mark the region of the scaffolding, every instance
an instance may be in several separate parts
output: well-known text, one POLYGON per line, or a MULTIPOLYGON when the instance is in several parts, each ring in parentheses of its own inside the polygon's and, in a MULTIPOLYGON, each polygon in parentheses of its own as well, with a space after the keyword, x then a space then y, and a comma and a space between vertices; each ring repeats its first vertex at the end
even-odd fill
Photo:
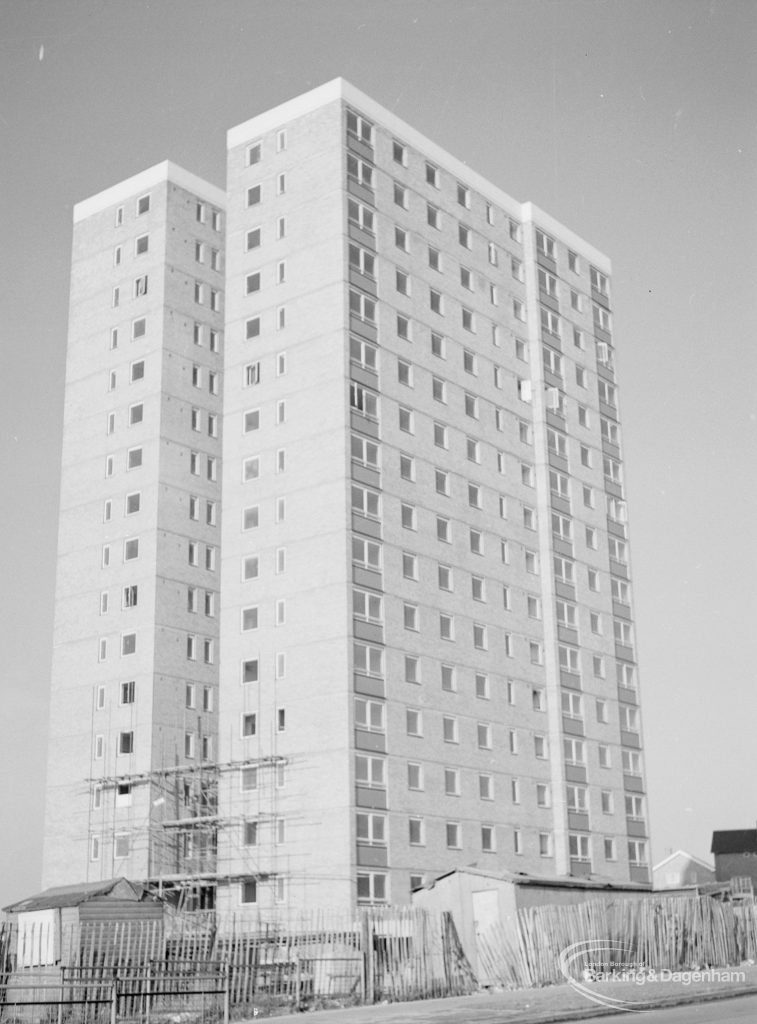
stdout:
MULTIPOLYGON (((87 780, 91 791, 113 792, 116 811, 119 799, 129 798, 129 806, 134 788, 149 787, 148 816, 140 821, 128 820, 132 849, 146 846, 146 870, 139 879, 148 889, 175 906, 177 910, 215 910, 217 887, 221 884, 248 878, 266 881, 282 874, 269 866, 263 870, 251 853, 258 847, 238 852, 242 868, 232 871, 221 871, 218 861, 218 837, 221 830, 241 829, 242 823, 251 821, 251 816, 220 816, 218 808, 219 781, 222 775, 253 769, 257 780, 261 774, 268 777, 272 794, 289 759, 276 755, 221 762, 202 761, 198 764, 174 764, 150 770, 93 776, 87 780)), ((114 838, 123 831, 124 823, 114 811, 110 825, 114 838)), ((276 822, 275 811, 259 811, 254 816, 255 822, 276 822)), ((267 861, 276 860, 271 854, 267 861)))

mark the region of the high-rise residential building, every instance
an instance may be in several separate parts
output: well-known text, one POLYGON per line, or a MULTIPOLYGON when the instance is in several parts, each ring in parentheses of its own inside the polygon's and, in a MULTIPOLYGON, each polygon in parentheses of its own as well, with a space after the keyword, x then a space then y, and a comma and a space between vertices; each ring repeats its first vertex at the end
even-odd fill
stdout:
POLYGON ((220 779, 219 869, 231 883, 218 889, 218 907, 225 911, 408 901, 412 887, 458 865, 647 881, 646 825, 608 259, 535 206, 517 202, 348 84, 338 79, 229 131, 222 570, 220 747, 222 760, 241 766, 220 779))
POLYGON ((47 885, 125 875, 132 878, 170 878, 215 867, 214 834, 202 829, 190 840, 174 823, 214 812, 217 779, 202 767, 217 759, 218 649, 223 293, 224 193, 168 162, 146 171, 75 206, 63 445, 43 880, 47 885))
POLYGON ((221 193, 166 164, 77 206, 62 500, 48 835, 66 853, 57 872, 52 844, 46 864, 50 881, 119 874, 196 887, 225 915, 247 910, 282 918, 301 909, 409 902, 411 889, 456 866, 648 882, 647 831, 608 258, 531 204, 516 201, 343 80, 335 80, 229 131, 225 259, 220 254, 221 193), (149 295, 130 298, 145 257, 152 260, 149 295), (130 450, 143 450, 140 484, 127 468, 130 450), (223 358, 223 399, 206 386, 223 358), (222 356, 221 323, 210 297, 226 290, 222 356), (130 860, 114 859, 113 843, 128 833, 130 860), (123 554, 139 540, 139 579, 123 554), (121 608, 131 585, 139 585, 139 607, 121 608), (129 494, 142 493, 138 517, 126 516, 129 494), (129 427, 130 408, 142 401, 143 420, 129 427), (134 361, 143 360, 143 378, 127 384, 134 361), (137 636, 137 654, 126 655, 127 636, 137 636), (111 308, 114 287, 129 304, 111 308))

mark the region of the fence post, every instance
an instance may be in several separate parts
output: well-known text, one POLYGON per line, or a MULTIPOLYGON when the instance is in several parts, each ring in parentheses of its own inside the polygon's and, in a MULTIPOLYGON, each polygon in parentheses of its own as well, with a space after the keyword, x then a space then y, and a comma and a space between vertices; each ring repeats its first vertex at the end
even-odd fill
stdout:
POLYGON ((62 1024, 63 1014, 63 1002, 65 986, 65 976, 66 968, 64 965, 61 969, 61 983, 59 993, 59 997, 57 1019, 58 1024, 62 1024))
POLYGON ((229 963, 225 962, 222 966, 223 978, 223 1024, 229 1024, 230 1014, 230 972, 229 963))
POLYGON ((151 965, 152 967, 151 961, 148 961, 146 969, 145 1000, 145 1024, 149 1024, 150 1019, 151 1001, 151 980, 152 976, 151 965))
POLYGON ((363 911, 361 923, 361 943, 363 958, 363 968, 361 982, 362 995, 364 1003, 374 1003, 374 983, 373 979, 374 971, 374 962, 373 937, 371 923, 368 911, 363 911))
POLYGON ((114 975, 111 986, 110 1024, 116 1024, 118 1012, 118 984, 117 977, 114 975))

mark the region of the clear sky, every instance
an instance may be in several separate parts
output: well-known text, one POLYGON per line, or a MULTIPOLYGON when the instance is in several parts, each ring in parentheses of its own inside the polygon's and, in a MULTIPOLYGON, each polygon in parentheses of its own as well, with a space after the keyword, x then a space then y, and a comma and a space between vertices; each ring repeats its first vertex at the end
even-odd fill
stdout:
POLYGON ((613 258, 615 333, 622 410, 654 859, 680 847, 707 859, 712 829, 755 827, 757 765, 755 436, 757 347, 751 314, 757 266, 755 199, 757 84, 757 3, 747 0, 111 0, 0 0, 0 296, 0 441, 2 554, 0 708, 0 906, 39 889, 47 697, 50 667, 72 204, 166 158, 217 184, 225 184, 225 129, 336 76, 343 76, 519 200, 531 200, 613 258))

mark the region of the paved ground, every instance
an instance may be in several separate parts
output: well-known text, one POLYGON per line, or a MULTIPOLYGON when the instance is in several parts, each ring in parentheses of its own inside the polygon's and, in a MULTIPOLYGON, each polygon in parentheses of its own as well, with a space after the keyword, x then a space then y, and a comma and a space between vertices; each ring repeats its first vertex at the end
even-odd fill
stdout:
MULTIPOLYGON (((748 996, 735 999, 720 999, 707 1002, 663 1009, 652 1009, 644 1013, 640 1024, 715 1024, 752 1024, 757 1018, 757 996, 748 996)), ((593 1017, 590 1024, 618 1024, 619 1016, 610 1016, 593 1017)), ((639 1018, 634 1018, 635 1023, 639 1018)))
MULTIPOLYGON (((712 1016, 694 1017, 694 1007, 689 1004, 689 1015, 677 1020, 726 1020, 720 1014, 730 996, 750 994, 750 998, 734 1000, 737 1017, 742 1020, 757 1021, 757 966, 752 965, 733 969, 743 973, 743 978, 725 980, 723 975, 709 981, 685 983, 681 980, 647 982, 643 984, 606 982, 587 986, 587 996, 567 985, 440 999, 325 1010, 293 1015, 300 1020, 304 1017, 315 1024, 510 1024, 545 1024, 552 1021, 594 1019, 597 1024, 609 1013, 608 1006, 623 1009, 651 1009, 654 1005, 675 1006, 684 1003, 707 1003, 711 1000, 718 1000, 712 1016), (747 1003, 751 1013, 742 1012, 747 1003)), ((652 1016, 645 1016, 644 1021, 652 1024, 652 1016)), ((293 1020, 290 1015, 278 1020, 293 1020)))

